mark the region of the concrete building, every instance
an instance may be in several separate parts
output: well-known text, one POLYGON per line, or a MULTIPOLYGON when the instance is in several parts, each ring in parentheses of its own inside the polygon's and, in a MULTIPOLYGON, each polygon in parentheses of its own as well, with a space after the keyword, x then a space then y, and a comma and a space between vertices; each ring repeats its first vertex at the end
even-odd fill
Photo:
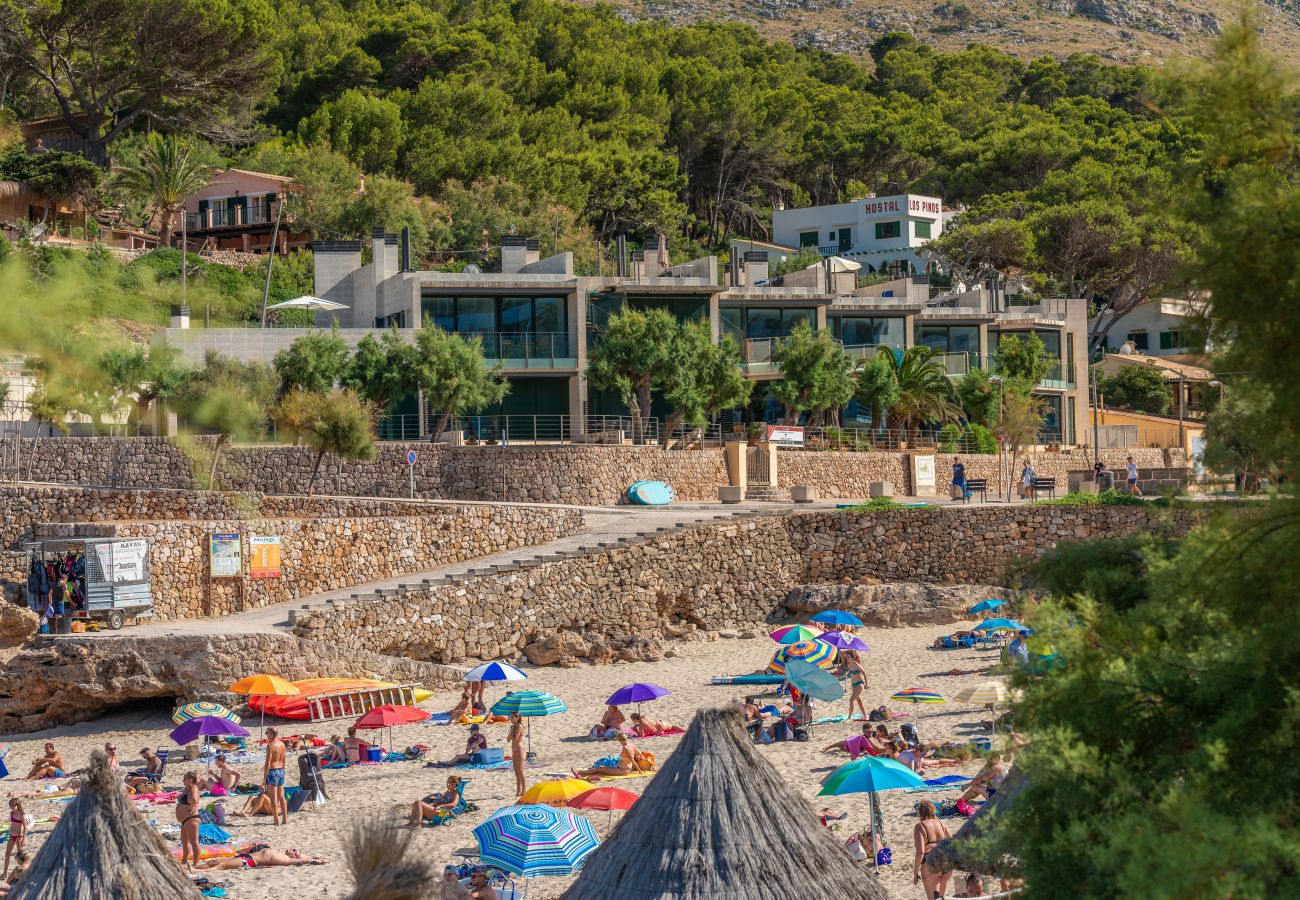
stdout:
MULTIPOLYGON (((627 415, 621 399, 586 383, 587 349, 599 342, 609 319, 622 309, 664 308, 680 320, 706 319, 717 336, 731 335, 741 347, 745 375, 763 383, 781 377, 771 355, 776 342, 801 322, 831 332, 852 355, 865 357, 881 346, 901 349, 920 344, 939 350, 950 375, 957 378, 972 368, 993 366, 998 340, 1008 334, 1037 333, 1057 362, 1037 389, 1050 409, 1043 442, 1074 443, 1086 418, 1086 391, 1078 373, 1087 373, 1085 300, 1047 300, 1032 306, 1007 307, 1002 297, 985 290, 934 296, 925 276, 914 276, 858 289, 853 275, 818 266, 785 276, 779 285, 771 283, 767 253, 747 251, 734 285, 722 284, 716 256, 667 267, 657 238, 647 239, 645 251, 630 255, 619 275, 575 276, 570 253, 541 258, 537 241, 508 237, 501 248, 501 272, 486 273, 414 271, 399 238, 379 231, 372 237, 372 261, 363 266, 361 241, 315 241, 315 296, 343 304, 348 309, 318 316, 318 326, 339 325, 342 337, 353 346, 365 335, 392 326, 411 336, 423 321, 432 321, 448 331, 479 337, 487 364, 500 364, 512 388, 501 407, 483 413, 536 418, 533 423, 511 420, 510 431, 521 439, 542 431, 584 434, 593 417, 627 415)), ((268 361, 305 331, 298 329, 191 329, 167 328, 164 337, 197 363, 208 349, 243 358, 268 361)), ((780 411, 757 391, 750 413, 775 421, 780 411)), ((866 412, 850 405, 844 416, 846 426, 868 426, 866 412)), ((427 426, 429 420, 414 398, 400 411, 427 426)))
POLYGON ((281 221, 278 232, 275 225, 285 194, 294 190, 292 178, 229 168, 215 177, 209 185, 186 199, 184 209, 177 214, 173 237, 179 243, 184 224, 191 250, 230 250, 258 253, 268 252, 274 232, 277 252, 283 254, 306 246, 310 240, 310 234, 294 227, 292 221, 281 221))
POLYGON ((1106 350, 1112 353, 1126 352, 1154 356, 1167 356, 1197 352, 1203 349, 1204 339, 1200 333, 1204 327, 1206 303, 1186 298, 1160 298, 1143 303, 1115 322, 1106 336, 1106 350))
POLYGON ((778 245, 803 249, 815 248, 824 256, 843 256, 860 262, 868 273, 906 274, 926 271, 927 261, 921 250, 924 244, 942 233, 944 224, 943 204, 940 198, 909 194, 882 197, 871 197, 838 204, 774 211, 772 240, 778 245))

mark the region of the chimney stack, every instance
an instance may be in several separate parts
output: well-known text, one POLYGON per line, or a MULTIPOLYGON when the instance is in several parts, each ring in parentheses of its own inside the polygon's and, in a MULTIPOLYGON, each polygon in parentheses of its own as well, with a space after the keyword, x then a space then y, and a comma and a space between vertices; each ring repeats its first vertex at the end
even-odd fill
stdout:
POLYGON ((512 274, 519 273, 529 261, 528 256, 527 240, 523 236, 513 235, 507 235, 502 237, 501 258, 501 270, 503 274, 512 274))
POLYGON ((761 281, 767 281, 769 277, 769 263, 768 254, 763 251, 745 251, 744 256, 744 284, 751 286, 761 281))
POLYGON ((190 328, 190 307, 186 304, 174 305, 171 307, 170 328, 185 329, 190 328))
POLYGON ((626 236, 620 233, 616 238, 616 275, 620 278, 626 278, 628 273, 626 236))
POLYGON ((401 229, 400 237, 399 272, 407 272, 412 270, 411 263, 411 235, 409 227, 405 226, 401 229))
POLYGON ((540 242, 536 239, 527 239, 525 246, 525 265, 530 265, 536 263, 540 260, 540 242))

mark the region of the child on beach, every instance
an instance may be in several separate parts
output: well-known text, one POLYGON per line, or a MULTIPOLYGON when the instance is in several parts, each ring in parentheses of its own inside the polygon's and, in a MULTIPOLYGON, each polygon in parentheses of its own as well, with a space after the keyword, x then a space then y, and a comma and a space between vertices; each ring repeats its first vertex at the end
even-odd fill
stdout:
POLYGON ((16 866, 8 876, 6 882, 0 886, 0 897, 8 896, 24 875, 30 863, 30 857, 26 850, 20 850, 15 856, 16 866))
POLYGON ((0 879, 8 874, 11 854, 16 851, 19 855, 23 854, 27 828, 24 808, 20 800, 12 797, 9 801, 10 816, 9 821, 9 839, 6 846, 5 860, 3 873, 0 873, 0 879))

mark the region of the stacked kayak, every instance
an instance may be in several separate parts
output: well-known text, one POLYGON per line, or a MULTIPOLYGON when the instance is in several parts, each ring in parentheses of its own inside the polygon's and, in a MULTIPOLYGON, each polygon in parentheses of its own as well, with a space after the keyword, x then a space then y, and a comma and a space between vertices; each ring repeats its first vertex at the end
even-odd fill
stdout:
POLYGON ((667 505, 675 499, 673 488, 665 482, 659 481, 639 481, 630 486, 627 491, 628 499, 633 503, 639 505, 667 505))
MULTIPOLYGON (((308 720, 308 699, 326 695, 398 687, 395 683, 366 679, 316 678, 292 682, 299 690, 299 694, 290 696, 248 696, 248 706, 254 711, 289 719, 308 720)), ((432 696, 432 692, 418 689, 415 692, 416 703, 422 702, 432 696)))

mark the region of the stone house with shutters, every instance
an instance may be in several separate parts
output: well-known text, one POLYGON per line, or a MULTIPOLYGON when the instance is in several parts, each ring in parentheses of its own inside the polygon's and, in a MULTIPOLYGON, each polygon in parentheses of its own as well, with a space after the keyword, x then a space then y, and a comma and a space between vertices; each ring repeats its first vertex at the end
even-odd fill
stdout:
MULTIPOLYGON (((173 241, 179 246, 183 226, 192 252, 205 249, 265 253, 270 248, 277 218, 286 194, 296 190, 293 180, 287 177, 232 168, 218 174, 208 186, 187 198, 174 226, 173 241)), ((281 221, 276 239, 277 251, 282 254, 306 247, 310 240, 310 233, 295 224, 287 214, 281 221)))

